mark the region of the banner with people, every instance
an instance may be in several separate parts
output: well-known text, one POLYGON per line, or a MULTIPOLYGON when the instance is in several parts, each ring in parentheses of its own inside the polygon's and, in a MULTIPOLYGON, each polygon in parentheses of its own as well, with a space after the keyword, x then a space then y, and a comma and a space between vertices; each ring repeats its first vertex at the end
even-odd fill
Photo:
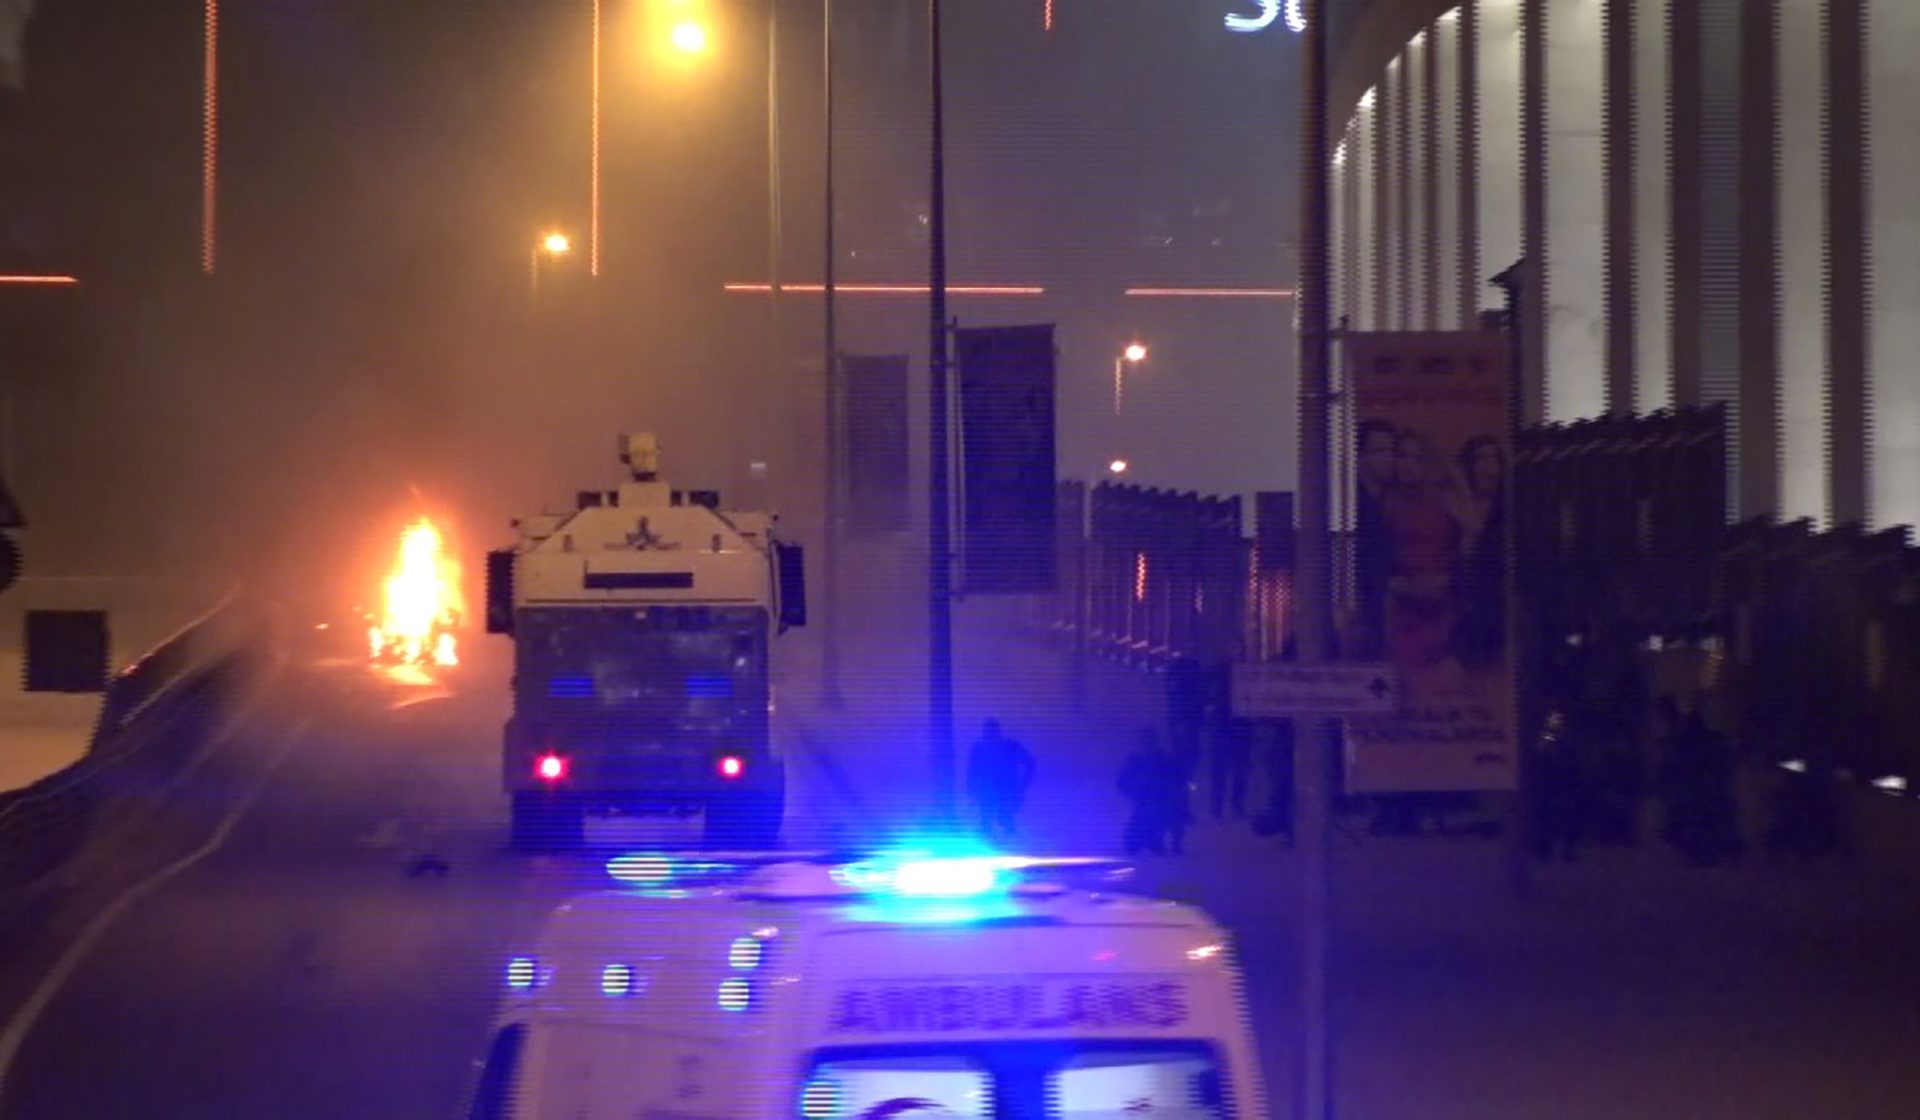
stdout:
POLYGON ((1513 789, 1518 776, 1509 626, 1510 384, 1509 339, 1500 332, 1352 332, 1343 336, 1353 411, 1351 610, 1342 643, 1344 660, 1388 662, 1398 670, 1403 704, 1397 717, 1348 721, 1345 785, 1352 794, 1513 789))

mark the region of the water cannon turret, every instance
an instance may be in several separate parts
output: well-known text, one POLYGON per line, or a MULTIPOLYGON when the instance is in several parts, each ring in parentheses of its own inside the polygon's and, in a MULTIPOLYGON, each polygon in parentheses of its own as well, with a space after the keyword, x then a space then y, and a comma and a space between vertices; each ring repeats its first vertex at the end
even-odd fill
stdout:
POLYGON ((658 479, 660 468, 660 451, 657 438, 653 433, 627 433, 620 437, 620 460, 628 465, 634 480, 641 482, 652 482, 658 479))

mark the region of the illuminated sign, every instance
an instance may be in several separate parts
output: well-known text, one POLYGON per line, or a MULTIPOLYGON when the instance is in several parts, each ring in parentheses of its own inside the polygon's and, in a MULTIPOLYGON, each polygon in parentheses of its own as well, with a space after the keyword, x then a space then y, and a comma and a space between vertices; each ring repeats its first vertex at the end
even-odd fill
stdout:
POLYGON ((935 1034, 957 1032, 1050 1031, 1101 1029, 1170 1029, 1183 1025, 1189 1017, 1189 997, 1184 985, 1174 981, 1045 979, 1032 981, 933 984, 915 983, 851 986, 841 989, 829 1013, 829 1031, 836 1034, 935 1034))
POLYGON ((1305 0, 1245 0, 1252 6, 1259 9, 1258 14, 1230 13, 1224 17, 1226 29, 1238 33, 1254 33, 1266 30, 1284 18, 1284 24, 1291 32, 1298 33, 1305 31, 1306 22, 1303 4, 1305 0))

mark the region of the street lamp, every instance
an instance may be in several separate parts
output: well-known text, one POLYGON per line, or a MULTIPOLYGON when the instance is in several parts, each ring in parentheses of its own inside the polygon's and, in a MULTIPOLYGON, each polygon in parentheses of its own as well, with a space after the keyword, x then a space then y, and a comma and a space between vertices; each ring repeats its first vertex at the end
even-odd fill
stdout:
POLYGON ((1125 373, 1127 365, 1136 365, 1146 360, 1149 352, 1147 346, 1137 341, 1128 344, 1116 358, 1114 366, 1114 413, 1116 417, 1121 415, 1123 407, 1125 373))
POLYGON ((1108 468, 1110 473, 1116 475, 1123 475, 1129 468, 1129 464, 1127 460, 1122 458, 1115 458, 1109 463, 1108 468))
POLYGON ((555 261, 571 252, 572 244, 570 236, 561 231, 551 231, 538 238, 529 251, 529 305, 537 306, 543 254, 549 261, 555 261))
POLYGON ((682 20, 674 25, 670 34, 670 41, 674 48, 683 54, 691 55, 703 53, 709 45, 709 37, 706 28, 699 22, 692 20, 682 20))

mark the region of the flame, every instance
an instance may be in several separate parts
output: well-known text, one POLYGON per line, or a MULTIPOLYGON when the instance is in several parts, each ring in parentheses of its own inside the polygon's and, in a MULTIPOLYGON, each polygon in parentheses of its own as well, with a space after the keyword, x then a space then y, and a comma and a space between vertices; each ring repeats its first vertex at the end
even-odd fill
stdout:
POLYGON ((404 529, 395 565, 384 586, 384 614, 369 630, 370 655, 375 659, 407 665, 453 666, 458 664, 456 631, 461 621, 460 571, 456 562, 445 553, 443 534, 428 520, 423 518, 404 529))

